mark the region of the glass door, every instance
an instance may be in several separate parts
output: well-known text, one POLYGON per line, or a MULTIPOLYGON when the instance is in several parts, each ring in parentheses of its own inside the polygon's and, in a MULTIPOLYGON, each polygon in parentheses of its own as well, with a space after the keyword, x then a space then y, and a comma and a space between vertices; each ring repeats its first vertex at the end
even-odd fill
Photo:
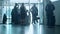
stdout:
MULTIPOLYGON (((18 3, 20 7, 21 6, 21 3, 24 3, 24 4, 27 10, 30 11, 30 9, 32 8, 33 5, 35 4, 38 10, 38 16, 40 19, 39 19, 39 23, 43 23, 43 0, 24 0, 23 2, 22 0, 10 0, 10 1, 6 1, 6 2, 5 1, 3 6, 4 8, 3 9, 4 9, 4 11, 2 11, 2 15, 5 13, 7 14, 7 25, 8 23, 11 23, 11 11, 12 11, 12 9, 14 8, 15 3, 18 3), (6 4, 5 3, 6 3, 6 4)), ((32 18, 31 18, 32 19, 32 18)), ((31 20, 32 21, 32 20, 31 20)))

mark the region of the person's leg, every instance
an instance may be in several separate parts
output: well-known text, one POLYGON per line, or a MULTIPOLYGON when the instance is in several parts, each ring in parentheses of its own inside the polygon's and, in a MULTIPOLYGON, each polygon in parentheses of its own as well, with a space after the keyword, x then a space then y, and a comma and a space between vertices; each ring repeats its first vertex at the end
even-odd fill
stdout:
POLYGON ((34 20, 34 24, 37 24, 35 22, 35 18, 34 20))
POLYGON ((34 23, 34 18, 32 14, 32 23, 34 23))
POLYGON ((36 19, 37 24, 38 23, 38 19, 36 19))
POLYGON ((33 19, 32 23, 36 24, 35 23, 35 20, 33 19))

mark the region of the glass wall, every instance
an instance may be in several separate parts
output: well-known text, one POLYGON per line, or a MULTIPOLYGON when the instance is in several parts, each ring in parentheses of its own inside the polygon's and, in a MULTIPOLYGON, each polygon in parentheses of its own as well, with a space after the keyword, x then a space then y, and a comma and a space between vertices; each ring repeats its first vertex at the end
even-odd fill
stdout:
POLYGON ((22 2, 23 3, 24 3, 27 10, 30 11, 30 10, 35 3, 36 5, 36 6, 38 9, 38 15, 40 18, 39 22, 40 21, 39 23, 43 23, 43 0, 10 0, 8 1, 4 1, 3 5, 2 16, 5 12, 7 15, 7 23, 11 23, 11 12, 14 7, 15 3, 17 3, 19 4, 20 7, 22 2))

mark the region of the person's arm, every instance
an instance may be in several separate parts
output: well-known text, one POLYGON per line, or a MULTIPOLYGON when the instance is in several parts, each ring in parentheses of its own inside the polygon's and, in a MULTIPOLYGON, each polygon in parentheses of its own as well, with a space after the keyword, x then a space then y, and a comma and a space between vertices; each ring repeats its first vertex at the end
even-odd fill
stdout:
POLYGON ((36 6, 36 13, 38 17, 38 10, 36 6))
POLYGON ((48 8, 48 5, 46 5, 45 9, 47 12, 48 8))

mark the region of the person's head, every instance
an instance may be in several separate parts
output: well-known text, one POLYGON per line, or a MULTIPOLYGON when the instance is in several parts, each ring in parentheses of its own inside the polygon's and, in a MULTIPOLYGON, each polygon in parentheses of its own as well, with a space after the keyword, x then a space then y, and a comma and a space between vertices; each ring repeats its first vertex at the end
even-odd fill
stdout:
POLYGON ((16 6, 19 4, 15 3, 15 7, 16 6))
POLYGON ((4 16, 6 16, 6 13, 4 13, 4 16))
POLYGON ((24 3, 22 3, 22 6, 24 6, 24 3))
POLYGON ((35 7, 36 5, 37 4, 32 5, 35 7))
POLYGON ((18 5, 19 4, 15 3, 15 7, 18 7, 18 5))
POLYGON ((48 4, 52 4, 51 0, 50 2, 49 0, 48 4))

